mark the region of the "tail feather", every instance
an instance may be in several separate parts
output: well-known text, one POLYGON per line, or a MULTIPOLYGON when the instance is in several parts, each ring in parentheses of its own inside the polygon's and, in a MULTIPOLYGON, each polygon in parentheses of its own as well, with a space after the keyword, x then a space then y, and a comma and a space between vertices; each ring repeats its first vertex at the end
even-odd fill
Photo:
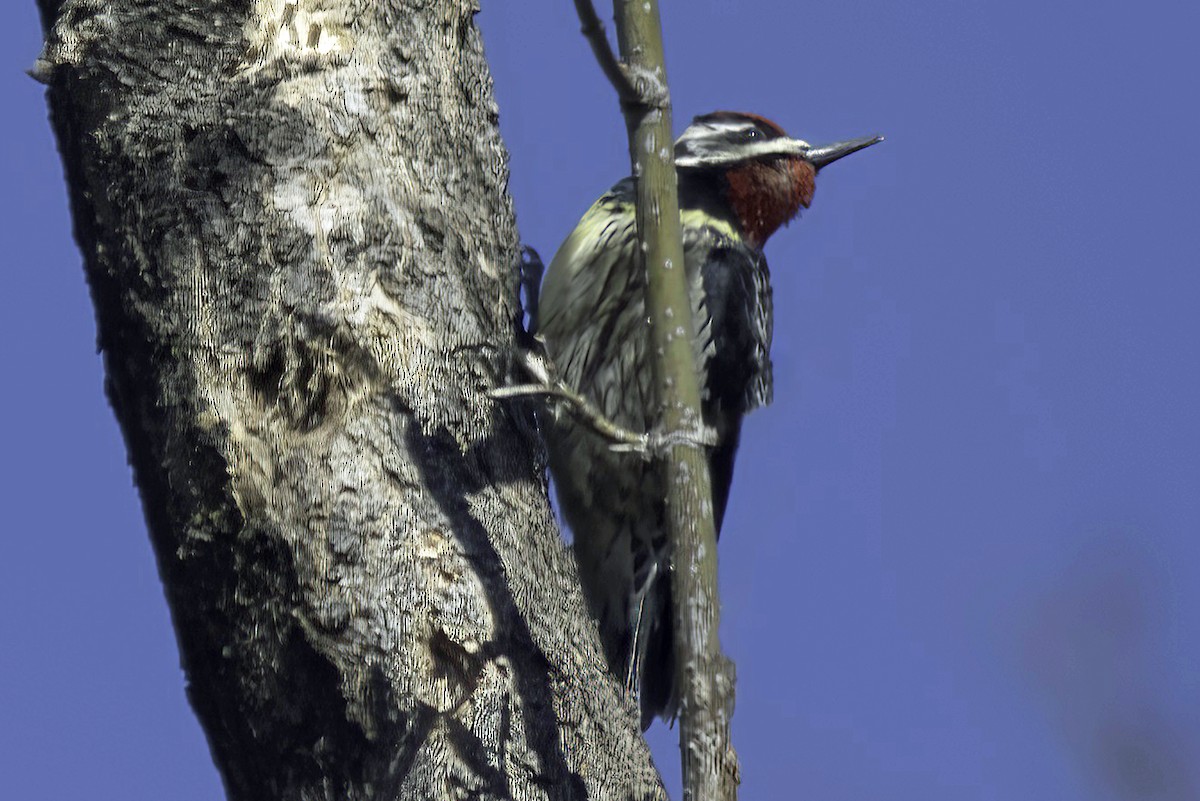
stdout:
POLYGON ((638 601, 634 606, 635 619, 631 621, 631 645, 626 680, 627 687, 638 700, 643 731, 648 728, 657 715, 670 722, 674 720, 677 703, 675 680, 674 637, 670 581, 665 561, 658 561, 638 593, 638 601))

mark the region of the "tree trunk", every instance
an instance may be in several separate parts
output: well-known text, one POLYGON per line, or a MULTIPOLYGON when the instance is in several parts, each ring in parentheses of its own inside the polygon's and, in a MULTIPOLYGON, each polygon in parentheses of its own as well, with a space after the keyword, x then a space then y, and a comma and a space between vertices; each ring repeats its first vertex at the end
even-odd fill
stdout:
POLYGON ((605 669, 598 640, 547 503, 543 453, 528 406, 490 401, 485 391, 506 381, 515 332, 517 235, 506 190, 507 162, 471 0, 292 1, 40 0, 49 41, 34 73, 47 84, 107 367, 108 394, 124 432, 178 636, 191 697, 231 799, 665 798, 631 708, 605 669))

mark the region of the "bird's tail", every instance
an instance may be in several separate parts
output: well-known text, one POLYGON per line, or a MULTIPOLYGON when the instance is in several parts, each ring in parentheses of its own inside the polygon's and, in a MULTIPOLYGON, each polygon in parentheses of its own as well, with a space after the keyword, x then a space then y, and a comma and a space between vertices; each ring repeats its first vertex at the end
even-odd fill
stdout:
POLYGON ((635 595, 631 613, 630 653, 625 677, 627 689, 639 700, 642 730, 648 728, 656 716, 673 723, 678 703, 675 682, 674 636, 669 569, 666 557, 662 556, 657 560, 635 595))

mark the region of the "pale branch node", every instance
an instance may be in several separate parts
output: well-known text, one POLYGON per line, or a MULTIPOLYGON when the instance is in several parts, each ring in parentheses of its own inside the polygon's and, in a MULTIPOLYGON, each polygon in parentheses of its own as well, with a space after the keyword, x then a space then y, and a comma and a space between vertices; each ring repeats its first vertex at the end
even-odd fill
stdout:
POLYGON ((665 92, 650 92, 652 86, 643 80, 635 82, 632 78, 628 66, 619 60, 612 49, 602 22, 599 17, 591 0, 575 0, 575 5, 581 24, 581 32, 587 40, 602 70, 615 89, 622 106, 660 107, 665 99, 665 92))
POLYGON ((656 109, 666 109, 669 105, 669 94, 667 86, 661 72, 640 65, 623 63, 624 72, 633 85, 641 100, 642 107, 656 109))
POLYGON ((645 452, 618 444, 612 446, 613 452, 637 452, 649 458, 659 458, 667 456, 674 447, 684 447, 700 449, 715 447, 718 443, 717 431, 712 427, 704 425, 667 430, 654 430, 644 435, 647 439, 647 447, 645 452))
POLYGON ((562 402, 565 408, 602 438, 610 442, 613 452, 634 453, 647 460, 663 457, 675 446, 706 448, 717 445, 716 429, 702 424, 680 429, 642 433, 634 432, 610 420, 587 398, 576 391, 558 376, 556 369, 546 353, 519 347, 517 363, 535 382, 494 388, 488 392, 489 396, 498 400, 520 397, 548 397, 562 402))

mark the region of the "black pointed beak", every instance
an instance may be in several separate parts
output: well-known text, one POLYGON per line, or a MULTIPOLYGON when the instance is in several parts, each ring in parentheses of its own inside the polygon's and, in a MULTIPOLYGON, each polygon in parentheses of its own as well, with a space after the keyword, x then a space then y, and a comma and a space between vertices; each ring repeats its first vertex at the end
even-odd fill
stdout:
POLYGON ((849 140, 821 146, 812 147, 804 154, 803 158, 813 164, 818 170, 837 160, 882 141, 885 137, 878 135, 849 140))

